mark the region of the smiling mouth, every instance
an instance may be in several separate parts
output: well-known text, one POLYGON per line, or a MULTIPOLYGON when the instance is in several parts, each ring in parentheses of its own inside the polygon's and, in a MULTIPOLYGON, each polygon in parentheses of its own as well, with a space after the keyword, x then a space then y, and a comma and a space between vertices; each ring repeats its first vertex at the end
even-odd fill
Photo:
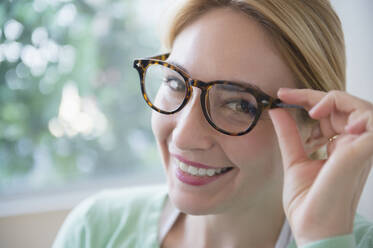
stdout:
POLYGON ((211 177, 224 174, 233 169, 233 167, 228 167, 213 169, 215 168, 200 168, 195 166, 189 165, 179 160, 177 160, 177 167, 184 172, 190 175, 198 177, 211 177))

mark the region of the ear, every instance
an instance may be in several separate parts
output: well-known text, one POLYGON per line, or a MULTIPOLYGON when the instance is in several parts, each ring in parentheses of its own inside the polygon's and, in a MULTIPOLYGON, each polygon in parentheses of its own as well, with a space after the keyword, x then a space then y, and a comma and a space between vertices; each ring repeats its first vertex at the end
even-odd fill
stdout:
POLYGON ((323 136, 319 123, 320 122, 316 122, 309 125, 305 133, 304 139, 304 147, 307 154, 308 155, 310 155, 314 153, 318 150, 323 146, 328 143, 328 138, 323 136))

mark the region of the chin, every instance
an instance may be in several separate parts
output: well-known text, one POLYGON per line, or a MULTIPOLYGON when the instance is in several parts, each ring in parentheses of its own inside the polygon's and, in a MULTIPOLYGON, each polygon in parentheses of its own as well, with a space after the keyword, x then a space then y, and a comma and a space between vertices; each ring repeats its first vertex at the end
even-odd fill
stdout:
POLYGON ((216 214, 220 211, 217 211, 217 207, 219 203, 214 201, 214 199, 205 198, 207 197, 192 195, 196 193, 188 193, 180 192, 180 190, 171 188, 170 186, 169 191, 169 196, 171 201, 174 206, 182 212, 191 215, 203 215, 216 214))
POLYGON ((171 200, 175 207, 181 211, 182 212, 191 215, 205 215, 214 214, 211 208, 210 207, 202 206, 201 204, 192 202, 193 201, 188 201, 188 202, 183 199, 177 199, 173 200, 170 195, 171 200))

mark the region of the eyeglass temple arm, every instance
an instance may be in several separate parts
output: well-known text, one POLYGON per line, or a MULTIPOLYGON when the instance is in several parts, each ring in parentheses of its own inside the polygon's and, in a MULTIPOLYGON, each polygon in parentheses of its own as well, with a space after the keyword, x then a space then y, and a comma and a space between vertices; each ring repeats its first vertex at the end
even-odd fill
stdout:
POLYGON ((269 106, 270 109, 279 108, 293 108, 298 109, 305 110, 304 107, 297 105, 293 104, 289 104, 283 103, 280 99, 276 99, 270 103, 269 106))

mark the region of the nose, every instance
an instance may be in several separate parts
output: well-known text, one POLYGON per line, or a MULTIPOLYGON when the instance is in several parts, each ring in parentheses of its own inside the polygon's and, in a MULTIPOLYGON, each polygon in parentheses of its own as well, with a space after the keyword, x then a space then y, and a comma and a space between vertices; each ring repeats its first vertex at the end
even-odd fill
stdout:
POLYGON ((214 143, 214 138, 213 138, 216 133, 206 120, 204 115, 202 109, 200 102, 200 96, 201 92, 200 89, 194 88, 191 98, 187 104, 181 111, 176 114, 174 130, 173 129, 172 137, 174 144, 178 149, 185 150, 201 150, 208 149, 212 147, 214 143))

